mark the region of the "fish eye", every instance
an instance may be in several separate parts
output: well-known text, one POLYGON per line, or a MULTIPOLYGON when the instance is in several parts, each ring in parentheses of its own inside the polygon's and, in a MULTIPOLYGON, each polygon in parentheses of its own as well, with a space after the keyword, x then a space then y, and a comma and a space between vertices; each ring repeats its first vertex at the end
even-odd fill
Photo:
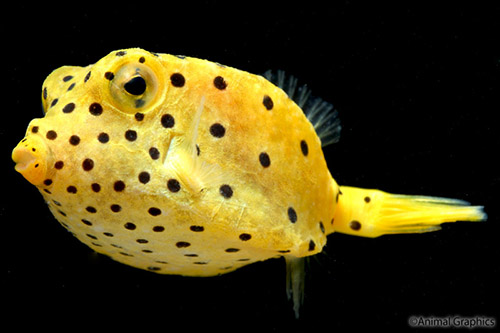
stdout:
POLYGON ((133 114, 139 112, 147 112, 147 109, 157 100, 159 88, 158 78, 152 68, 140 63, 125 63, 115 71, 109 83, 109 89, 114 106, 123 112, 133 114))
POLYGON ((140 76, 135 76, 125 83, 124 86, 125 91, 132 95, 139 96, 143 94, 146 90, 147 86, 146 81, 140 76))

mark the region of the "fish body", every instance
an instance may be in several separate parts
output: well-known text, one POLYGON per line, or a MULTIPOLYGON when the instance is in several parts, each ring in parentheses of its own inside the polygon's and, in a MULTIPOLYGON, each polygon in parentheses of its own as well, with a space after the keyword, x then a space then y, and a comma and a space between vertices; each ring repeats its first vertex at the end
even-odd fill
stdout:
POLYGON ((31 149, 46 150, 37 158, 40 171, 31 175, 24 171, 30 181, 39 188, 54 216, 80 240, 96 251, 132 266, 161 273, 203 276, 222 274, 253 262, 284 255, 301 257, 319 252, 326 242, 326 234, 331 233, 338 187, 329 172, 321 150, 321 142, 301 109, 280 89, 262 77, 199 59, 151 53, 136 49, 111 52, 92 67, 63 67, 53 72, 43 84, 42 95, 45 117, 33 120, 28 128, 26 139, 14 153, 14 160, 31 149), (124 86, 135 77, 144 77, 147 89, 138 96, 127 92, 124 86))
POLYGON ((337 141, 340 129, 336 114, 326 102, 310 98, 306 88, 297 89, 295 80, 267 75, 276 85, 263 77, 201 59, 148 52, 141 49, 127 49, 112 52, 93 65, 85 67, 64 66, 51 73, 41 87, 44 117, 31 121, 24 138, 14 150, 12 156, 18 171, 40 191, 56 219, 82 242, 94 250, 125 264, 158 273, 194 276, 211 276, 227 273, 250 263, 285 256, 290 270, 288 288, 296 304, 300 303, 302 266, 300 259, 320 252, 326 243, 326 236, 336 231, 366 237, 376 237, 384 234, 434 231, 441 223, 459 220, 478 221, 487 218, 481 208, 458 200, 429 197, 393 195, 380 191, 338 186, 329 172, 321 146, 337 141))

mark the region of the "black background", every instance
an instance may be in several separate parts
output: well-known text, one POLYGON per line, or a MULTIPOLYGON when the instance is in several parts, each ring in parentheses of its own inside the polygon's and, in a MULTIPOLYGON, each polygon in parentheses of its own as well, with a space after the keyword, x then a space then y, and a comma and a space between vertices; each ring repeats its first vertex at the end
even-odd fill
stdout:
POLYGON ((32 323, 40 327, 128 328, 137 323, 143 331, 187 329, 197 324, 207 329, 240 329, 256 326, 262 331, 287 331, 320 328, 341 332, 365 329, 410 330, 406 321, 410 315, 437 316, 498 316, 499 247, 498 242, 498 206, 500 184, 498 119, 500 89, 499 7, 450 3, 388 4, 342 1, 320 6, 310 1, 279 6, 263 2, 188 2, 184 5, 167 2, 137 2, 108 9, 81 3, 77 5, 7 5, 2 16, 2 90, 1 161, 4 198, 0 209, 3 255, 2 301, 4 318, 21 326, 32 323), (323 252, 309 260, 305 304, 297 322, 285 295, 285 269, 283 260, 271 260, 246 267, 228 275, 212 278, 190 278, 158 275, 124 266, 92 252, 57 224, 35 188, 14 171, 10 155, 32 118, 41 117, 40 91, 43 80, 53 69, 63 65, 91 65, 112 50, 137 46, 155 52, 195 56, 259 74, 269 69, 284 69, 309 85, 314 94, 332 102, 340 113, 343 126, 341 142, 323 149, 330 169, 339 184, 381 189, 396 193, 421 194, 458 198, 485 205, 490 220, 480 224, 460 223, 445 225, 441 232, 419 235, 384 236, 373 240, 337 234, 331 235, 323 252))

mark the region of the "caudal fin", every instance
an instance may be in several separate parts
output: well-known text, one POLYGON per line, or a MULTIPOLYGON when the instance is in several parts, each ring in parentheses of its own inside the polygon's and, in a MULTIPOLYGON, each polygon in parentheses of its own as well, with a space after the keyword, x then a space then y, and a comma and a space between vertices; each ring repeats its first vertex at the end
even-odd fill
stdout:
POLYGON ((340 187, 341 193, 334 221, 334 231, 364 237, 376 237, 387 234, 421 233, 439 230, 441 224, 446 222, 465 221, 473 222, 486 220, 487 216, 482 206, 471 206, 467 201, 437 197, 390 194, 379 190, 370 190, 351 187, 340 187))

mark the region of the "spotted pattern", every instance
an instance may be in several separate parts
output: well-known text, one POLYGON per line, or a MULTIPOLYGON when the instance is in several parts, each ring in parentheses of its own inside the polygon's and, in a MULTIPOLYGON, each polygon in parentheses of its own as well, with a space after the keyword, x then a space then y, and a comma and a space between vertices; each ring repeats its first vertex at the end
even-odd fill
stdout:
MULTIPOLYGON (((112 257, 121 261, 149 255, 148 264, 141 268, 156 272, 167 272, 168 266, 181 259, 177 257, 158 257, 158 245, 163 244, 160 238, 163 234, 171 242, 164 244, 176 250, 179 256, 196 266, 208 266, 213 262, 202 245, 213 237, 213 226, 201 219, 184 226, 184 231, 176 240, 172 233, 177 227, 171 219, 173 213, 170 206, 152 196, 155 191, 174 200, 190 195, 190 190, 177 174, 161 167, 163 159, 168 160, 170 152, 165 138, 183 135, 188 125, 187 109, 180 111, 173 108, 160 108, 155 112, 145 109, 127 115, 130 122, 126 125, 117 120, 114 109, 109 108, 110 103, 101 98, 89 99, 78 99, 72 95, 85 84, 90 86, 104 80, 115 83, 120 81, 120 73, 115 69, 102 71, 89 70, 81 74, 69 74, 59 78, 59 82, 66 85, 60 90, 65 94, 55 95, 50 85, 43 86, 42 97, 50 107, 71 125, 72 117, 82 117, 89 128, 79 131, 79 126, 31 126, 32 135, 40 135, 67 151, 72 148, 77 161, 71 155, 57 154, 53 164, 55 175, 43 181, 43 192, 50 198, 49 203, 62 225, 99 252, 110 252, 112 257), (122 168, 109 164, 107 156, 116 147, 121 147, 124 156, 122 168), (130 195, 144 195, 144 206, 129 205, 130 195), (62 176, 83 171, 83 175, 74 182, 66 182, 62 176), (75 215, 71 210, 79 204, 75 227, 67 217, 75 215), (54 195, 61 187, 67 196, 62 199, 54 195), (128 152, 136 152, 137 158, 124 158, 128 152), (133 235, 130 243, 124 242, 124 234, 133 235), (137 161, 137 166, 125 164, 137 161), (110 119, 115 119, 117 124, 109 123, 110 119), (112 219, 112 224, 107 223, 106 219, 112 219)), ((219 264, 218 272, 230 271, 242 265, 256 260, 247 246, 260 242, 266 236, 242 223, 240 228, 235 228, 232 235, 228 234, 228 244, 221 242, 217 254, 226 264, 219 264)), ((196 144, 196 157, 202 158, 231 144, 234 136, 238 134, 230 121, 207 108, 200 123, 199 139, 206 135, 213 140, 196 144)), ((251 213, 251 207, 246 208, 244 189, 229 177, 226 183, 211 184, 212 188, 203 188, 201 196, 216 192, 221 212, 225 209, 235 211, 235 221, 244 218, 251 213)), ((257 148, 246 162, 258 168, 256 177, 263 176, 284 168, 291 168, 268 142, 256 142, 257 148)), ((246 96, 256 101, 265 112, 254 110, 269 117, 278 115, 284 101, 271 89, 246 96)), ((240 84, 221 72, 206 79, 206 84, 214 94, 224 99, 240 84)), ((190 71, 174 70, 167 75, 167 92, 181 92, 194 87, 190 71)), ((286 223, 293 229, 309 222, 305 215, 293 205, 279 207, 282 218, 274 223, 286 223)), ((323 246, 322 237, 326 236, 328 225, 316 219, 314 231, 301 248, 313 253, 323 246)), ((294 140, 295 153, 304 162, 311 153, 307 137, 300 138, 294 140)), ((152 53, 133 57, 136 64, 147 64, 160 56, 152 53)), ((292 248, 273 248, 274 256, 293 252, 292 248)), ((131 52, 119 51, 114 53, 115 57, 125 59, 131 52)), ((357 220, 350 223, 351 230, 359 230, 362 226, 357 220)), ((324 221, 333 223, 332 217, 325 217, 324 221)), ((371 198, 366 197, 364 202, 369 203, 371 198)), ((185 57, 178 57, 179 61, 185 61, 185 57)), ((226 66, 218 66, 222 71, 226 66)))

